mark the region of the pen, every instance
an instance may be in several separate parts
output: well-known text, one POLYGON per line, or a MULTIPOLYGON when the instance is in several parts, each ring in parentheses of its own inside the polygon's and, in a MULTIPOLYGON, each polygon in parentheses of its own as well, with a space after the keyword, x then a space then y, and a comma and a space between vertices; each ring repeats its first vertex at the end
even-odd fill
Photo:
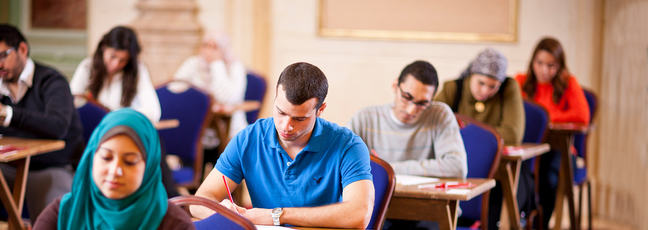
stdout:
POLYGON ((222 175, 223 180, 229 197, 230 202, 231 202, 233 206, 234 204, 234 209, 237 214, 240 214, 237 209, 235 204, 232 198, 230 190, 227 182, 224 175, 222 175))

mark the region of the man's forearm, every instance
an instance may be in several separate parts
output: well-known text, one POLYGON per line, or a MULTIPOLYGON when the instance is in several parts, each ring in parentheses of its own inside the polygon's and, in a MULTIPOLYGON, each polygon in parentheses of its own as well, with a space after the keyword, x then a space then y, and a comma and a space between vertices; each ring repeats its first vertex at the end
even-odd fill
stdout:
POLYGON ((371 217, 371 210, 373 206, 366 202, 361 202, 363 203, 347 201, 324 206, 316 207, 284 208, 284 212, 280 219, 280 223, 298 226, 313 227, 355 228, 366 228, 367 225, 371 217))

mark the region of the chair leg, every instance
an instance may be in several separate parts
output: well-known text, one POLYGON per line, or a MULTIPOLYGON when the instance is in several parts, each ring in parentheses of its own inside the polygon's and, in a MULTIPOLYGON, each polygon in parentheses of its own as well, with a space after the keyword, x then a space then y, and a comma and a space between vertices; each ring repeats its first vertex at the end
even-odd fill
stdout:
POLYGON ((587 183, 588 197, 588 229, 593 229, 592 224, 592 206, 591 189, 591 184, 589 180, 587 180, 586 183, 587 183))
POLYGON ((578 185, 579 190, 578 193, 578 210, 576 223, 578 227, 576 228, 579 229, 581 228, 581 222, 583 210, 583 204, 582 200, 583 194, 583 184, 579 184, 581 185, 578 185))

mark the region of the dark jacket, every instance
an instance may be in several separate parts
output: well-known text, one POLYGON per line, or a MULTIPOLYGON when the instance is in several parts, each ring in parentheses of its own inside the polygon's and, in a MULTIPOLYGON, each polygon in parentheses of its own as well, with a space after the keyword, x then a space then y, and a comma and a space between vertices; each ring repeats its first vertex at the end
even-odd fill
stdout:
MULTIPOLYGON (((158 228, 159 230, 174 229, 172 230, 178 229, 187 230, 196 229, 188 213, 178 206, 177 206, 170 202, 168 202, 168 206, 167 211, 160 224, 158 228)), ((41 212, 36 221, 33 230, 47 230, 51 229, 53 230, 57 229, 59 211, 61 198, 59 198, 51 203, 41 212)), ((214 226, 214 229, 218 229, 218 226, 214 226)))
POLYGON ((65 149, 35 156, 31 160, 30 169, 37 170, 52 167, 59 167, 70 164, 73 156, 80 156, 84 146, 82 139, 82 126, 77 112, 74 105, 68 82, 60 73, 53 69, 35 62, 35 66, 32 85, 27 91, 24 97, 15 105, 8 96, 1 95, 0 103, 12 106, 13 114, 9 127, 0 126, 0 134, 5 136, 31 138, 50 139, 59 139, 65 141, 65 149))

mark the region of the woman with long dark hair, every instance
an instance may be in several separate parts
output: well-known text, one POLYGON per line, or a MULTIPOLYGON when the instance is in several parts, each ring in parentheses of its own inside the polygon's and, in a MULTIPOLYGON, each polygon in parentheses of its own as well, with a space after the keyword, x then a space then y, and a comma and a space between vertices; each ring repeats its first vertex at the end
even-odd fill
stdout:
MULTIPOLYGON (((576 79, 568 70, 564 50, 559 41, 553 38, 546 37, 539 42, 532 55, 526 74, 519 74, 515 77, 522 89, 523 97, 536 102, 547 109, 551 122, 575 122, 588 124, 590 120, 589 109, 584 93, 576 79)), ((539 176, 539 197, 543 212, 543 227, 547 227, 554 209, 560 164, 560 152, 554 149, 540 157, 539 176)))
POLYGON ((92 58, 86 58, 78 65, 69 87, 74 95, 85 94, 96 100, 111 110, 127 107, 132 108, 144 114, 152 121, 159 121, 161 113, 160 104, 146 67, 138 61, 138 56, 141 50, 136 34, 132 29, 122 26, 117 26, 104 35, 98 45, 92 58))

